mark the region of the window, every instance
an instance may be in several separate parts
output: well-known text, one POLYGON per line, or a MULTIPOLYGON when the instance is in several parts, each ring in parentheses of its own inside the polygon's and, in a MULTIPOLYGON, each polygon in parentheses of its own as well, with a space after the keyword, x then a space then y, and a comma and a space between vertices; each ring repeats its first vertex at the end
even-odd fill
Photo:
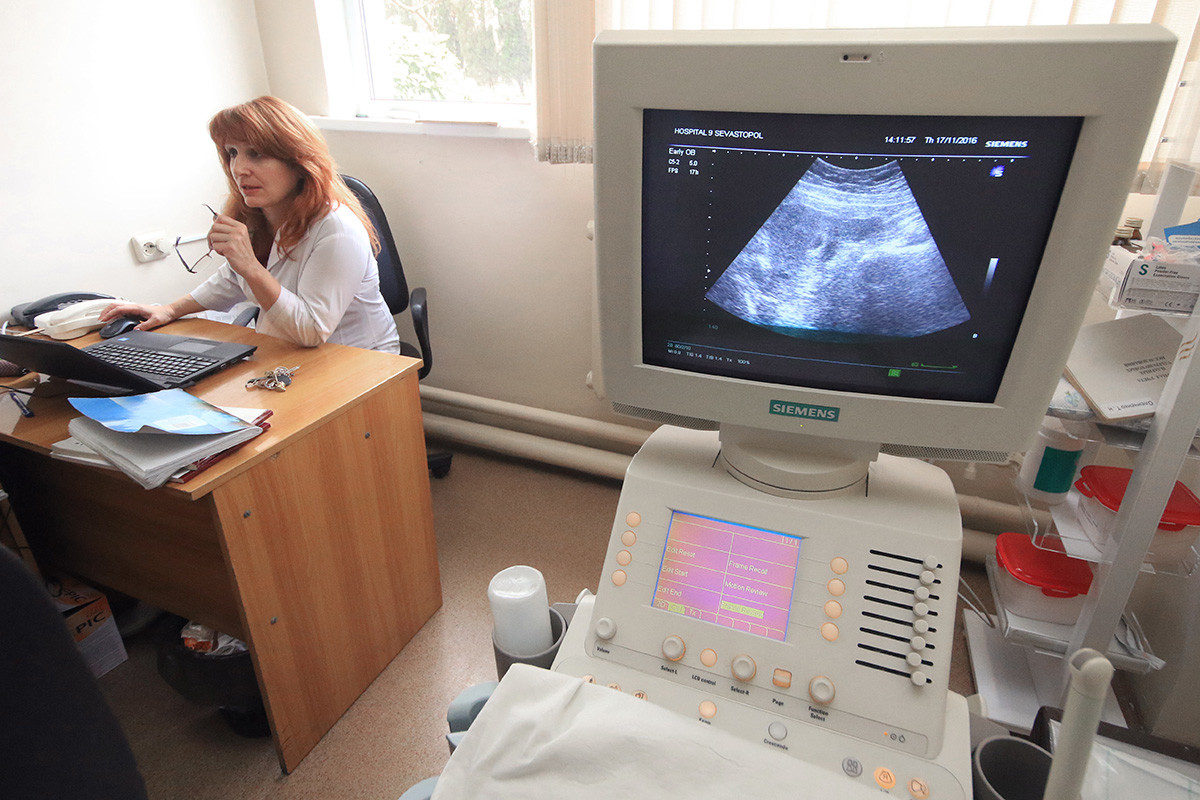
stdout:
POLYGON ((341 0, 345 5, 352 61, 356 72, 356 112, 361 116, 410 120, 476 122, 535 130, 537 157, 554 164, 591 162, 591 41, 596 31, 613 28, 788 28, 1083 24, 1158 22, 1176 34, 1181 44, 1143 155, 1142 190, 1152 192, 1167 160, 1200 161, 1200 92, 1195 91, 1200 0, 937 0, 556 0, 341 0))
POLYGON ((449 121, 491 123, 516 127, 531 127, 533 85, 532 0, 345 0, 352 61, 356 67, 357 111, 360 116, 383 117, 411 121, 449 121))
MULTIPOLYGON (((1092 24, 1157 22, 1172 31, 1179 39, 1175 61, 1143 154, 1141 190, 1152 192, 1167 160, 1200 161, 1200 93, 1195 90, 1200 0, 1020 0, 805 0, 588 0, 584 2, 548 1, 564 19, 550 26, 604 29, 669 29, 919 27, 991 25, 1092 24)), ((539 156, 556 141, 569 142, 570 148, 558 148, 581 156, 562 160, 590 161, 590 143, 580 140, 580 131, 590 128, 590 72, 579 68, 569 75, 570 85, 551 92, 539 86, 538 136, 539 156)), ((557 59, 563 70, 591 55, 574 44, 557 59)))
POLYGON ((1172 32, 1180 42, 1143 154, 1143 175, 1149 192, 1167 160, 1200 161, 1200 95, 1194 90, 1200 0, 1019 0, 828 0, 812 0, 802 3, 791 0, 595 0, 598 29, 844 28, 877 28, 979 26, 1014 26, 1060 24, 1158 23, 1172 32))

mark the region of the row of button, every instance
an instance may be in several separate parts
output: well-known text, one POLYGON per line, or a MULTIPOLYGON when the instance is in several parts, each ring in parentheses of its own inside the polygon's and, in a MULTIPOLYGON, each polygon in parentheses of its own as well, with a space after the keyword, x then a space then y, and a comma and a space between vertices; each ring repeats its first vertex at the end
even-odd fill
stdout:
MULTIPOLYGON (((892 790, 897 784, 897 777, 893 771, 885 767, 878 767, 873 771, 873 776, 878 786, 885 790, 892 790)), ((913 800, 927 800, 930 796, 930 787, 924 780, 914 777, 909 780, 906 787, 913 800)), ((856 778, 862 775, 864 771, 863 765, 856 759, 847 757, 842 763, 843 770, 849 777, 856 778)))
MULTIPOLYGON (((631 693, 637 699, 648 700, 648 694, 643 690, 638 690, 631 693)), ((594 684, 598 683, 595 676, 588 674, 581 677, 585 683, 594 684)), ((621 684, 614 682, 610 682, 605 686, 616 691, 621 691, 621 684)))
MULTIPOLYGON (((825 676, 816 676, 809 683, 809 696, 815 702, 821 705, 826 705, 834 699, 836 691, 832 680, 825 676)), ((740 681, 745 682, 752 680, 757 675, 757 664, 750 655, 740 654, 731 660, 730 669, 733 677, 740 681)), ((668 636, 663 643, 662 650, 664 657, 671 661, 680 661, 686 650, 686 645, 680 636, 668 636)), ((775 668, 772 674, 772 685, 784 689, 791 688, 793 675, 790 670, 775 668)), ((716 651, 711 648, 707 648, 701 651, 700 660, 705 667, 711 668, 716 665, 718 658, 716 651)), ((597 624, 598 634, 604 620, 597 624)), ((605 631, 609 630, 608 626, 604 626, 605 631)))
MULTIPOLYGON (((840 629, 833 621, 822 623, 819 630, 823 639, 830 642, 836 641, 840 635, 840 629)), ((846 590, 846 585, 843 579, 839 577, 834 577, 829 580, 826 585, 827 590, 833 598, 838 598, 844 595, 846 590)), ((832 599, 826 602, 824 609, 826 616, 831 620, 840 618, 843 611, 842 603, 836 599, 832 599)), ((830 569, 837 576, 845 575, 849 570, 849 564, 846 558, 836 557, 830 561, 830 569)))
MULTIPOLYGON (((641 522, 641 515, 636 512, 630 512, 626 518, 626 524, 630 527, 621 534, 621 542, 626 548, 635 546, 638 537, 634 530, 641 522)), ((626 583, 628 576, 624 569, 617 569, 609 576, 614 586, 622 586, 626 583)), ((631 551, 626 550, 620 550, 616 557, 619 566, 624 567, 629 566, 633 559, 631 551)))

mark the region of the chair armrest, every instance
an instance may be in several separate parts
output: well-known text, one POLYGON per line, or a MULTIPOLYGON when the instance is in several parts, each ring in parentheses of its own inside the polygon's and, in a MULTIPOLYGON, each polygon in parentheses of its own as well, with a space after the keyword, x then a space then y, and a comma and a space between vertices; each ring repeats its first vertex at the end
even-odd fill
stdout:
POLYGON ((241 311, 234 319, 231 324, 238 326, 245 327, 257 320, 260 310, 259 306, 249 306, 241 311))
POLYGON ((425 288, 421 287, 413 289, 410 298, 410 308, 415 332, 417 337, 423 363, 418 373, 419 380, 425 378, 432 368, 433 359, 429 333, 429 328, 427 304, 427 294, 425 288))

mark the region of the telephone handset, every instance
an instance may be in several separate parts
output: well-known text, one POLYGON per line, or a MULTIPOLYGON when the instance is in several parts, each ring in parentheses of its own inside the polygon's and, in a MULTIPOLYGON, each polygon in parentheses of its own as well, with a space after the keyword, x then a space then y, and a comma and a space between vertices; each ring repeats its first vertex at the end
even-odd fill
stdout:
POLYGON ((99 318, 100 312, 117 299, 109 295, 91 292, 65 292, 48 296, 37 301, 12 307, 11 314, 17 323, 28 327, 39 328, 42 332, 56 339, 68 339, 80 336, 103 325, 99 318))
POLYGON ((49 295, 36 301, 16 305, 11 310, 11 315, 16 323, 28 327, 33 327, 34 319, 37 315, 60 309, 77 302, 86 300, 105 299, 114 300, 113 296, 94 292, 74 291, 76 292, 65 292, 49 295))

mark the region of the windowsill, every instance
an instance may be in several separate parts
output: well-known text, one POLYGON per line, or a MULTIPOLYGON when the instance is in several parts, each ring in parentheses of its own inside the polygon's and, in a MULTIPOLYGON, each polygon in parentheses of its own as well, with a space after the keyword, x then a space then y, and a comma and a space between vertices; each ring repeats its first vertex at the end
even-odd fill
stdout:
POLYGON ((507 127, 492 123, 457 122, 447 121, 406 121, 381 118, 347 118, 311 116, 313 123, 321 130, 368 132, 398 134, 529 140, 532 134, 528 128, 507 127))

